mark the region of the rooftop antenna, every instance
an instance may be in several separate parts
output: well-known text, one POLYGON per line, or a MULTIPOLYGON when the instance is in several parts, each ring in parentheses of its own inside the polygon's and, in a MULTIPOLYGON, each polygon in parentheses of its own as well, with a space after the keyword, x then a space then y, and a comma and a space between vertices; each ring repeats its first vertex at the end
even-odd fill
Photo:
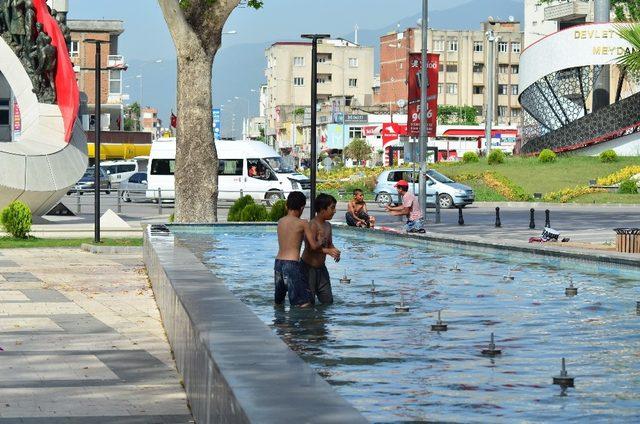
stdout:
POLYGON ((355 24, 355 37, 354 42, 357 46, 358 42, 358 32, 359 28, 358 24, 355 24))

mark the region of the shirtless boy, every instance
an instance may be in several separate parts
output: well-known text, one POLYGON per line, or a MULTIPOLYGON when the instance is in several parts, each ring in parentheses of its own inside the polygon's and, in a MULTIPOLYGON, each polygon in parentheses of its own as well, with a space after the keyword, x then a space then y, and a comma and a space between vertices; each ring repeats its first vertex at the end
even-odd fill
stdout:
POLYGON ((311 232, 310 236, 305 238, 305 248, 302 257, 302 261, 307 271, 309 287, 311 291, 311 302, 314 302, 316 295, 321 304, 329 304, 333 303, 333 299, 329 274, 325 264, 327 254, 331 256, 337 263, 340 259, 340 252, 333 244, 331 226, 328 221, 333 218, 337 202, 334 197, 323 193, 317 196, 315 203, 316 209, 316 216, 310 221, 309 226, 311 232), (316 247, 312 244, 315 240, 320 245, 316 247))
POLYGON ((345 216, 346 222, 349 226, 353 226, 367 228, 373 228, 375 225, 375 218, 369 215, 364 199, 364 195, 362 189, 355 189, 353 193, 354 197, 348 204, 348 210, 345 216))
POLYGON ((310 240, 309 245, 315 248, 320 248, 320 243, 313 237, 307 220, 300 219, 306 205, 306 196, 300 192, 291 192, 286 201, 287 215, 279 220, 277 229, 279 249, 275 262, 274 271, 275 293, 274 300, 276 304, 282 304, 288 292, 289 301, 292 306, 307 307, 313 304, 312 294, 307 281, 307 271, 300 259, 300 252, 303 238, 310 240))

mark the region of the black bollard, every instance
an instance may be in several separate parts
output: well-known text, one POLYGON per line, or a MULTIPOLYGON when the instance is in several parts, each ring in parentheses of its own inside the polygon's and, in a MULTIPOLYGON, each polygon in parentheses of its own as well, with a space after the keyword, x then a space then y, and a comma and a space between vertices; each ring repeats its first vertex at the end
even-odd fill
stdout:
POLYGON ((464 221, 462 209, 461 207, 458 207, 458 224, 460 225, 464 225, 464 221))
POLYGON ((500 212, 500 208, 498 207, 495 208, 496 214, 495 223, 495 227, 501 227, 500 212))
POLYGON ((535 227, 535 222, 534 215, 535 211, 534 208, 531 208, 530 211, 530 220, 529 227, 530 229, 534 229, 535 227))
POLYGON ((551 210, 547 209, 545 211, 545 227, 551 228, 550 219, 550 211, 551 210))
POLYGON ((435 194, 435 224, 440 224, 441 222, 441 215, 439 199, 439 194, 437 191, 435 194))

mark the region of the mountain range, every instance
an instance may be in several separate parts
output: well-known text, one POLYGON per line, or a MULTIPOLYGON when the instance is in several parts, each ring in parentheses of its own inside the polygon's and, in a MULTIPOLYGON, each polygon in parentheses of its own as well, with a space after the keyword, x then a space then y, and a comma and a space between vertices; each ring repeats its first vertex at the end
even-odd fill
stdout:
MULTIPOLYGON (((251 115, 258 115, 258 100, 257 89, 265 82, 264 71, 266 63, 265 49, 276 41, 288 41, 299 40, 297 33, 288 40, 270 40, 258 43, 238 44, 227 48, 223 46, 216 56, 213 68, 213 91, 214 107, 225 105, 222 120, 223 134, 227 135, 231 125, 231 114, 236 113, 237 120, 235 130, 238 137, 242 124, 242 118, 247 115, 247 100, 251 115), (246 100, 235 100, 229 104, 226 99, 232 99, 236 96, 246 100)), ((522 0, 475 0, 466 4, 445 10, 433 11, 429 17, 429 26, 436 29, 479 29, 481 22, 491 15, 496 19, 506 20, 510 15, 517 21, 522 21, 524 11, 522 0)), ((159 116, 163 121, 163 126, 168 125, 170 113, 175 109, 176 63, 174 59, 151 65, 144 64, 143 99, 145 104, 155 106, 159 111, 159 116)), ((375 74, 379 68, 379 37, 395 30, 417 25, 420 15, 412 15, 382 28, 372 29, 362 29, 358 31, 358 44, 375 47, 375 74)), ((128 75, 137 75, 140 71, 142 62, 130 59, 128 75)), ((136 91, 141 88, 135 84, 129 91, 133 99, 141 97, 136 91)), ((334 36, 354 41, 354 31, 348 33, 334 36)))

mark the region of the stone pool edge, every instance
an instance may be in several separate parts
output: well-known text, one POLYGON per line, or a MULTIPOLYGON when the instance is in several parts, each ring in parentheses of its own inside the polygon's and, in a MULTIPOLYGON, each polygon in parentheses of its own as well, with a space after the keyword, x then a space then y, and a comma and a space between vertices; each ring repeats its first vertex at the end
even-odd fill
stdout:
POLYGON ((183 377, 184 385, 193 415, 198 423, 271 423, 294 422, 323 423, 366 423, 365 418, 280 339, 245 305, 228 290, 223 281, 216 276, 185 247, 177 246, 171 232, 153 230, 150 225, 144 232, 143 257, 169 342, 172 348, 178 370, 183 377))

